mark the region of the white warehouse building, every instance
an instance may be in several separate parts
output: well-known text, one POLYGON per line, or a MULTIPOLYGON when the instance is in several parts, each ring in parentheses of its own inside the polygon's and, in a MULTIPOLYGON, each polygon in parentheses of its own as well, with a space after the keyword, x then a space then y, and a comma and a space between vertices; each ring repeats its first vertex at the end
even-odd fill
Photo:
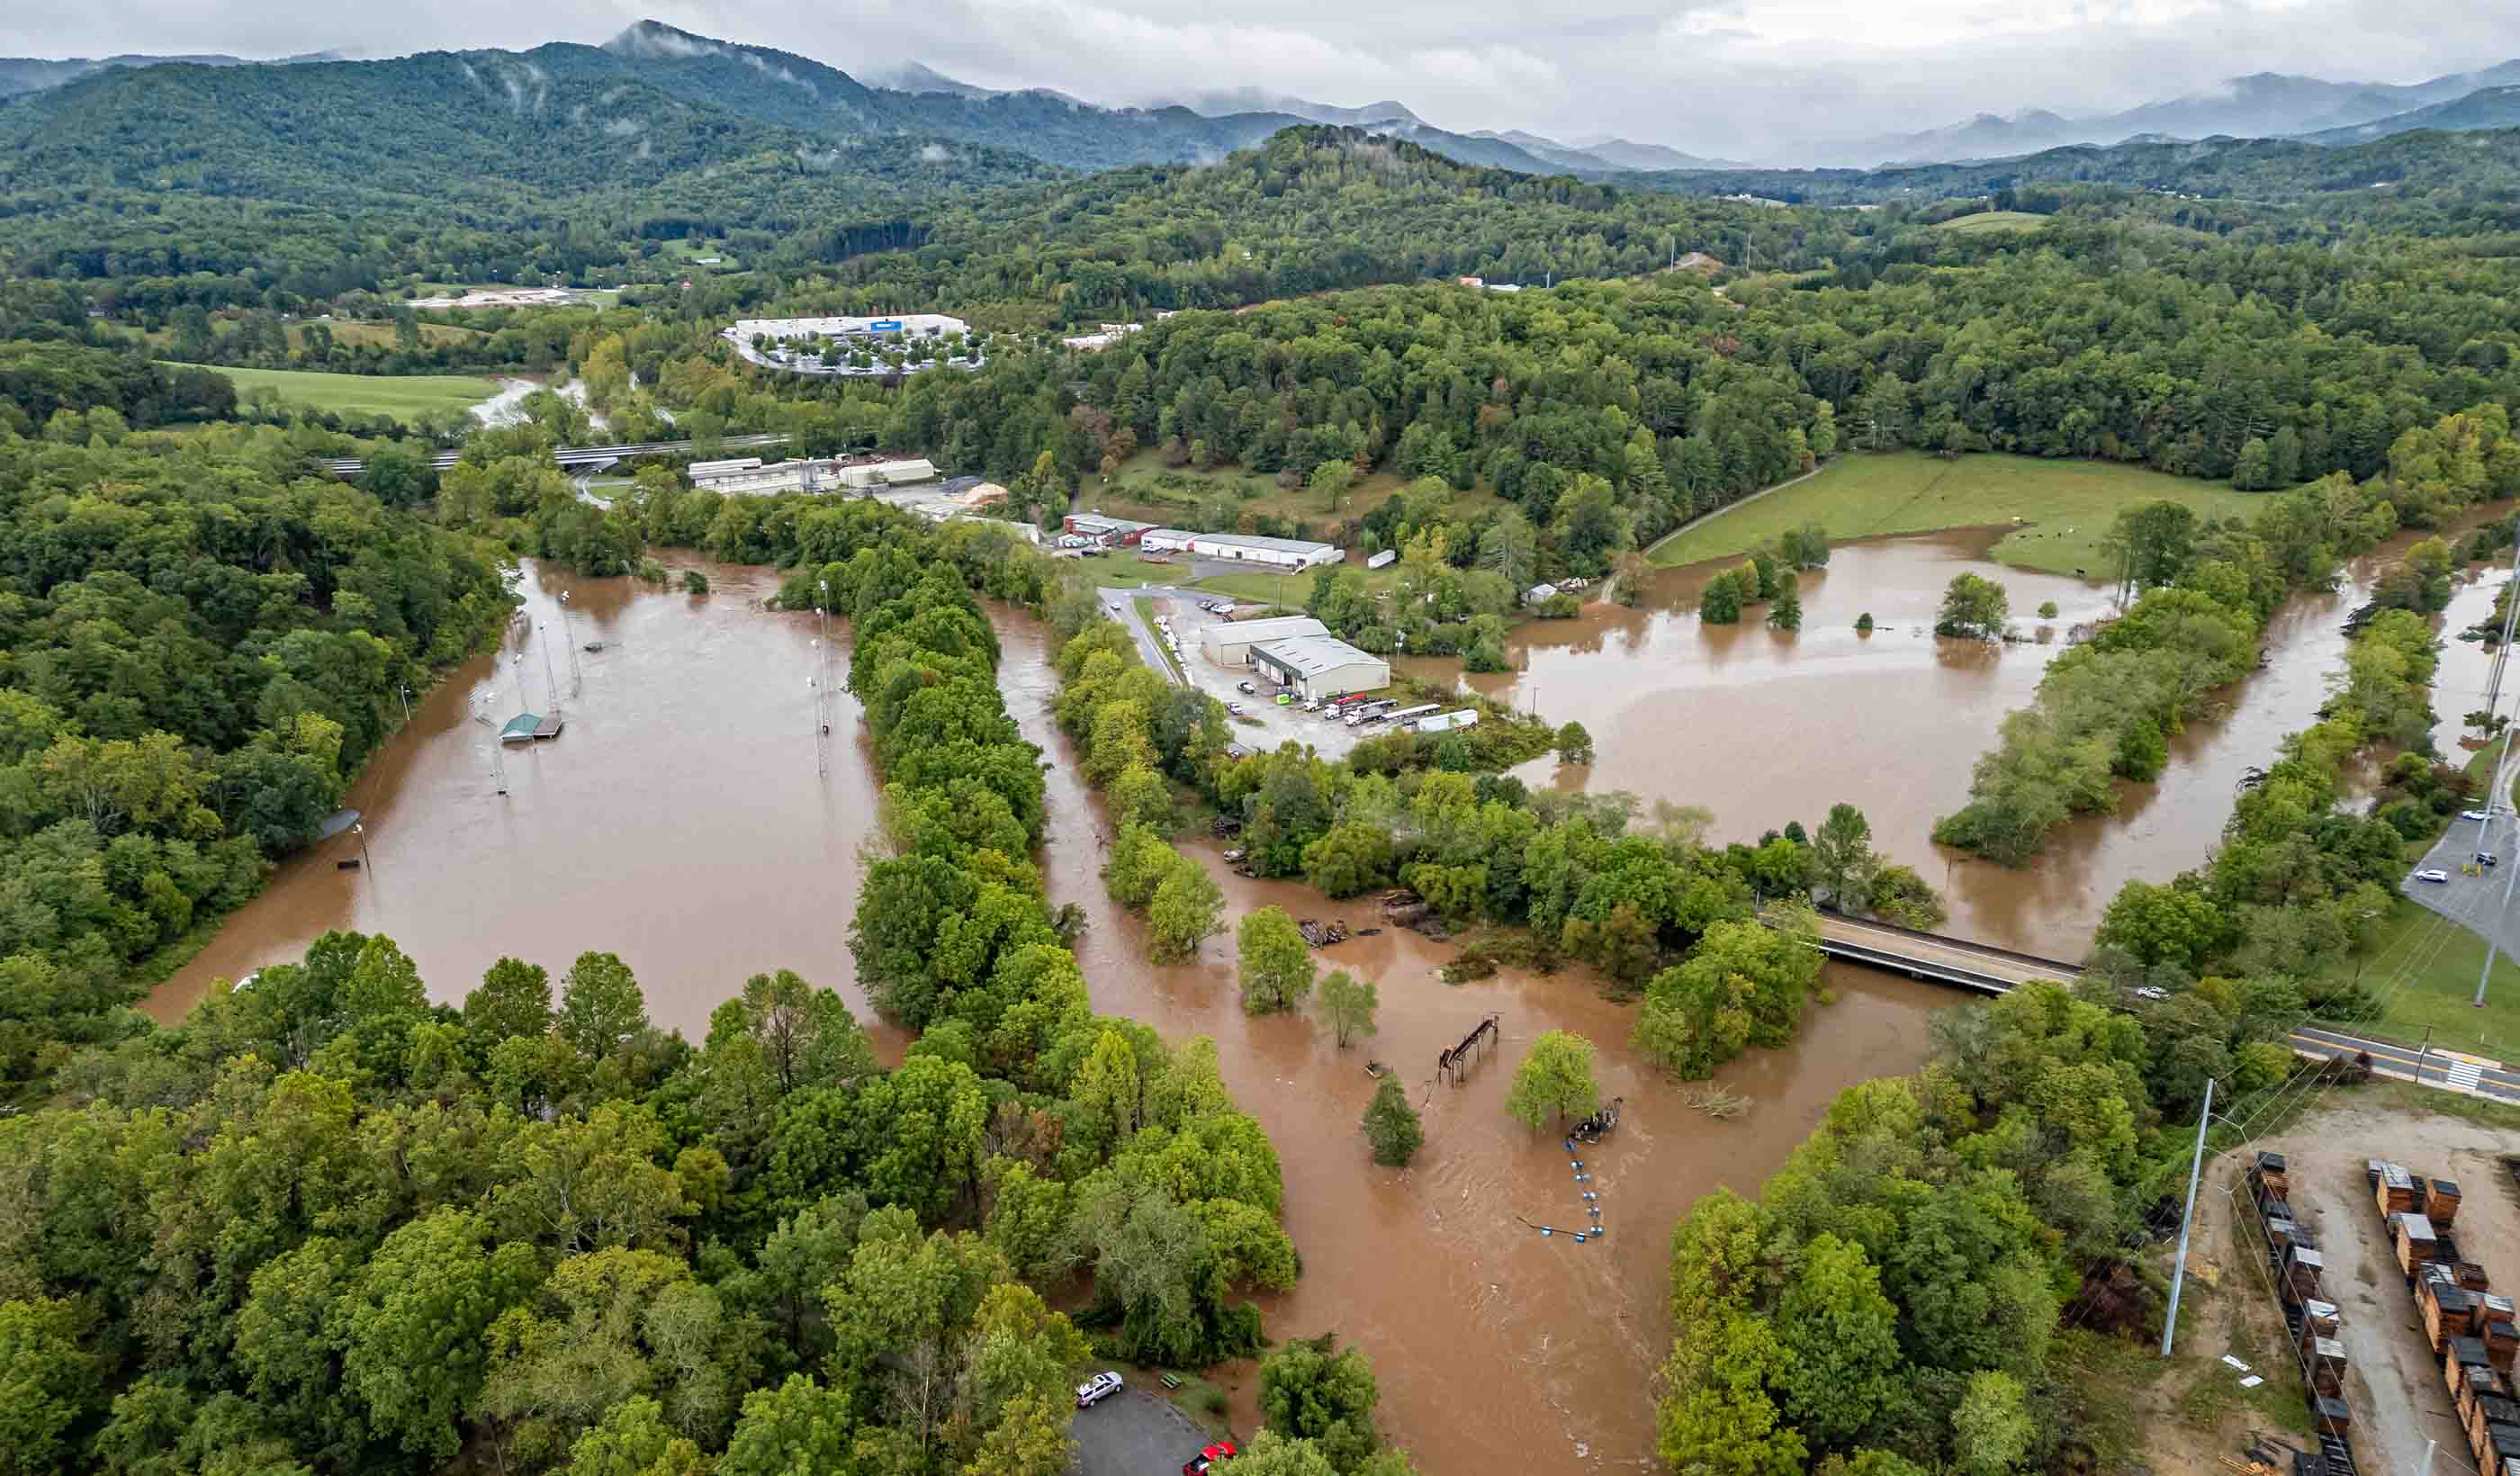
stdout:
POLYGON ((1390 686, 1389 663, 1337 638, 1323 634, 1287 638, 1252 648, 1251 664, 1269 673, 1279 683, 1308 699, 1342 696, 1356 693, 1377 691, 1390 686))
POLYGON ((1328 635, 1328 628, 1322 621, 1308 616, 1288 616, 1238 622, 1223 622, 1206 626, 1201 633, 1201 650, 1207 661, 1228 666, 1250 664, 1252 649, 1262 644, 1293 638, 1328 635))
POLYGON ((1256 535, 1222 533, 1201 533, 1169 528, 1148 530, 1141 537, 1140 546, 1146 552, 1187 553, 1197 558, 1258 563, 1281 568, 1299 569, 1342 562, 1344 552, 1328 544, 1256 535))

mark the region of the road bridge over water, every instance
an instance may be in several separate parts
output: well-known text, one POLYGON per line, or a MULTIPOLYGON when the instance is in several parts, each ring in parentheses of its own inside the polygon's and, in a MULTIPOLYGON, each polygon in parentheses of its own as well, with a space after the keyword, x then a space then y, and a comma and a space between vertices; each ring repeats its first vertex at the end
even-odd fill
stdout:
MULTIPOLYGON (((647 456, 689 456, 695 448, 691 440, 555 448, 554 459, 558 466, 566 470, 589 470, 647 456)), ((771 432, 726 436, 711 442, 711 450, 747 450, 783 444, 790 438, 785 433, 771 432)), ((364 473, 364 462, 354 458, 319 459, 316 465, 327 473, 347 481, 364 473)), ((455 466, 461 452, 447 449, 432 455, 432 466, 442 471, 455 466)))
MULTIPOLYGON (((1824 912, 1819 915, 1819 949, 1831 958, 1997 997, 2038 978, 2072 984, 2085 971, 2077 964, 1824 912)), ((2297 1054, 2318 1060, 2359 1052, 2368 1053, 2375 1074, 2520 1105, 2520 1072, 2504 1069, 2501 1063, 2473 1055, 2372 1039, 2305 1023, 2289 1032, 2289 1043, 2297 1054)))

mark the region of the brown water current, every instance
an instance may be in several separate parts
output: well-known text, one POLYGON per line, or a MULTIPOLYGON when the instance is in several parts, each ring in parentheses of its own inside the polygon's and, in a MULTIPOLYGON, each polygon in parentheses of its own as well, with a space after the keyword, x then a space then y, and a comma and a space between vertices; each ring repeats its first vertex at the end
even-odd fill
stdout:
MULTIPOLYGON (((1228 873, 1212 847, 1194 848, 1228 891, 1228 932, 1179 967, 1148 965, 1141 922, 1110 905, 1100 880, 1102 815, 1048 709, 1057 684, 1048 633, 1027 614, 999 607, 1009 708, 1048 758, 1050 834, 1041 859, 1053 901, 1081 903, 1092 919, 1078 947, 1097 1008, 1145 1020, 1172 1042, 1212 1034, 1233 1095, 1265 1124, 1284 1166, 1284 1221, 1305 1261, 1298 1287, 1263 1304, 1274 1339, 1335 1331, 1367 1349, 1381 1380, 1383 1428, 1429 1471, 1640 1470, 1651 1465, 1653 1371, 1668 1349, 1667 1237, 1694 1197, 1722 1185, 1753 1193, 1846 1085, 1918 1064, 1931 1011, 1958 998, 1925 985, 1835 966, 1792 1050, 1750 1052, 1720 1079, 1752 1102, 1745 1117, 1718 1122, 1686 1105, 1684 1089, 1652 1076, 1627 1046, 1635 1006, 1606 1003, 1581 973, 1443 985, 1435 972, 1454 951, 1405 931, 1353 940, 1321 956, 1380 988, 1379 1033, 1344 1052, 1308 1017, 1244 1017, 1236 999, 1231 925, 1261 904, 1370 926, 1371 909, 1228 873), (1613 1140, 1586 1153, 1592 1182, 1577 1185, 1556 1133, 1526 1134, 1501 1105, 1512 1070, 1535 1035, 1571 1028, 1598 1044, 1602 1092, 1627 1099, 1613 1140), (1373 1167, 1361 1132, 1369 1056, 1390 1062, 1423 1112, 1427 1142, 1410 1170, 1373 1167), (1460 1084, 1433 1082, 1436 1055, 1493 1012, 1501 1038, 1460 1084), (1584 1227, 1586 1188, 1599 1192, 1605 1238, 1542 1237, 1524 1223, 1584 1227)), ((336 871, 360 848, 346 835, 291 862, 148 1006, 159 1020, 177 1018, 212 980, 296 958, 321 931, 348 926, 395 937, 440 1000, 458 1000, 502 954, 562 970, 583 949, 617 951, 639 975, 653 1019, 695 1038, 750 972, 783 966, 840 989, 867 1019, 844 942, 878 798, 851 700, 834 693, 828 777, 815 773, 813 617, 764 610, 776 571, 702 564, 715 588, 705 599, 527 568, 525 615, 497 655, 476 658, 428 696, 357 786, 371 867, 336 871), (550 707, 543 643, 548 642, 567 726, 557 740, 505 752, 510 794, 496 794, 474 699, 498 718, 550 707), (576 696, 558 620, 561 591, 569 601, 583 673, 576 696)), ((899 1035, 878 1029, 881 1053, 898 1054, 899 1035)))
MULTIPOLYGON (((1620 791, 1710 810, 1719 838, 1747 838, 1796 820, 1811 827, 1841 799, 1865 810, 1877 847, 1921 872, 1947 898, 1951 934, 2069 961, 2081 959, 2106 903, 2129 878, 2161 881, 2203 862, 2219 838, 2242 775, 2274 759, 2280 738, 2314 722, 2345 647, 2344 619, 2418 534, 2406 534, 2351 563, 2337 590, 2297 595, 2276 611, 2264 634, 2265 660, 2170 739, 2170 762, 2156 783, 2119 785, 2119 809, 2060 827, 2039 859, 2018 870, 1976 861, 1930 841, 1933 822, 1966 802, 1973 762, 1998 741, 2003 717, 2031 701, 2040 678, 2078 625, 2113 612, 2111 586, 1998 565, 1984 559, 2002 528, 1865 541, 1834 549, 1828 567, 1803 575, 1804 629, 1792 637, 1753 624, 1708 627, 1694 613, 1700 589, 1727 561, 1660 571, 1640 608, 1593 604, 1574 621, 1524 621, 1508 643, 1512 671, 1460 679, 1495 699, 1536 710, 1552 722, 1582 721, 1596 741, 1596 763, 1577 770, 1545 758, 1517 772, 1531 784, 1620 791), (2037 639, 2010 646, 1942 640, 1930 632, 1946 583, 1962 570, 1996 579, 2007 589, 2015 628, 2037 639), (1868 637, 1852 627, 1868 610, 1878 627, 1868 637), (2048 600, 2060 606, 2053 622, 2033 613, 2048 600)), ((2444 654, 2441 743, 2451 753, 2459 712, 2481 700, 2485 671, 2475 647, 2452 642, 2444 654)), ((2496 575, 2460 587, 2447 621, 2452 631, 2490 611, 2496 575)), ((1423 678, 1446 681, 1457 667, 1434 661, 1409 664, 1423 678)))
POLYGON ((1003 687, 1015 719, 1051 758, 1045 874, 1053 902, 1082 904, 1092 920, 1077 948, 1098 1009, 1148 1021, 1170 1040, 1211 1034, 1235 1099, 1264 1123, 1284 1163, 1284 1222, 1305 1261, 1297 1288, 1264 1303, 1273 1339, 1335 1331, 1367 1349, 1381 1384, 1383 1423, 1428 1472, 1646 1468, 1652 1463, 1652 1373, 1668 1350, 1668 1232, 1694 1198, 1721 1185, 1753 1194, 1846 1085, 1913 1068, 1924 1056, 1927 1016, 1959 996, 1890 976, 1831 964, 1825 980, 1836 1002, 1812 1008, 1794 1048, 1748 1053, 1718 1079, 1755 1103, 1744 1118, 1717 1122, 1687 1105, 1685 1089, 1650 1072, 1628 1046, 1635 1008, 1604 1001, 1585 974, 1506 974, 1450 987, 1436 973, 1456 951, 1401 929, 1350 940, 1319 956, 1379 988, 1378 1034, 1342 1052, 1327 1029, 1300 1015, 1244 1016, 1238 1002, 1230 925, 1246 912, 1274 903, 1298 916, 1375 923, 1370 901, 1329 902, 1301 884, 1236 877, 1208 845, 1192 847, 1227 891, 1230 931, 1179 967, 1147 964, 1143 921, 1110 904, 1101 883, 1100 811, 1048 709, 1058 688, 1048 634, 1029 615, 999 609, 1003 687), (1596 1043, 1603 1097, 1625 1096, 1625 1116, 1610 1141, 1583 1151, 1593 1182, 1577 1185, 1555 1133, 1528 1134, 1504 1113, 1511 1071, 1538 1033, 1571 1029, 1596 1043), (1358 1126, 1374 1085, 1363 1068, 1369 1056, 1391 1064, 1423 1113, 1427 1143, 1407 1171, 1374 1167, 1358 1126), (1459 1084, 1436 1081, 1435 1058, 1492 1012, 1502 1040, 1459 1084), (1541 1237, 1529 1224, 1585 1227, 1583 1189, 1598 1190, 1606 1238, 1541 1237))

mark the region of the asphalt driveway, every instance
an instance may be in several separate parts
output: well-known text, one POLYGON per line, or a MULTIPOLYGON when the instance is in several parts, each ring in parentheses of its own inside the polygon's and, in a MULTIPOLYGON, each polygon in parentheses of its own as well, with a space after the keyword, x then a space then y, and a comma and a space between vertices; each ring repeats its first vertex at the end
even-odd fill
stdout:
POLYGON ((1083 1476, 1163 1476, 1176 1472, 1213 1439, 1167 1401, 1132 1385, 1089 1409, 1076 1411, 1071 1430, 1079 1449, 1075 1470, 1083 1476))

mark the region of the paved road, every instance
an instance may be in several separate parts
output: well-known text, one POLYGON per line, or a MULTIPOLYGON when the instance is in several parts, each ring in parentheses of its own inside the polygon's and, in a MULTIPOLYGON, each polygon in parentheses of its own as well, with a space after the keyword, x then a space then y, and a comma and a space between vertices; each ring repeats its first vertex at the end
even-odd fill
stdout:
POLYGON ((1212 1439, 1169 1402, 1133 1386, 1076 1414, 1070 1429, 1078 1448, 1077 1469, 1084 1476, 1165 1476, 1178 1471, 1212 1439))
POLYGON ((2465 875, 2461 869, 2481 850, 2494 852, 2508 865, 2520 863, 2520 831, 2510 811, 2498 809, 2491 822, 2456 820, 2427 853, 2417 870, 2437 869, 2448 873, 2448 882, 2417 881, 2411 872, 2400 888, 2411 900, 2497 943, 2505 952, 2520 958, 2520 909, 2506 910, 2503 903, 2514 880, 2499 868, 2488 870, 2480 876, 2465 875))
POLYGON ((1158 635, 1141 615, 1135 604, 1137 598, 1144 596, 1191 598, 1191 592, 1161 587, 1131 589, 1100 587, 1098 594, 1111 617, 1128 629, 1136 641, 1143 662, 1169 681, 1179 681, 1158 635))
MULTIPOLYGON (((679 454, 692 450, 692 441, 685 440, 668 442, 625 443, 587 447, 555 448, 554 461, 563 469, 580 468, 649 455, 679 454)), ((782 431, 725 436, 714 443, 721 448, 734 450, 761 448, 785 443, 789 437, 782 431)), ((364 462, 354 458, 319 459, 316 465, 329 473, 348 480, 364 473, 364 462)), ((432 455, 432 465, 441 471, 453 468, 462 454, 457 450, 443 450, 432 455)))
POLYGON ((2489 1059, 2468 1054, 2377 1042, 2319 1027, 2304 1026, 2292 1032, 2291 1043, 2301 1054, 2326 1058, 2339 1052, 2369 1051, 2375 1074, 2520 1104, 2520 1074, 2489 1059))

